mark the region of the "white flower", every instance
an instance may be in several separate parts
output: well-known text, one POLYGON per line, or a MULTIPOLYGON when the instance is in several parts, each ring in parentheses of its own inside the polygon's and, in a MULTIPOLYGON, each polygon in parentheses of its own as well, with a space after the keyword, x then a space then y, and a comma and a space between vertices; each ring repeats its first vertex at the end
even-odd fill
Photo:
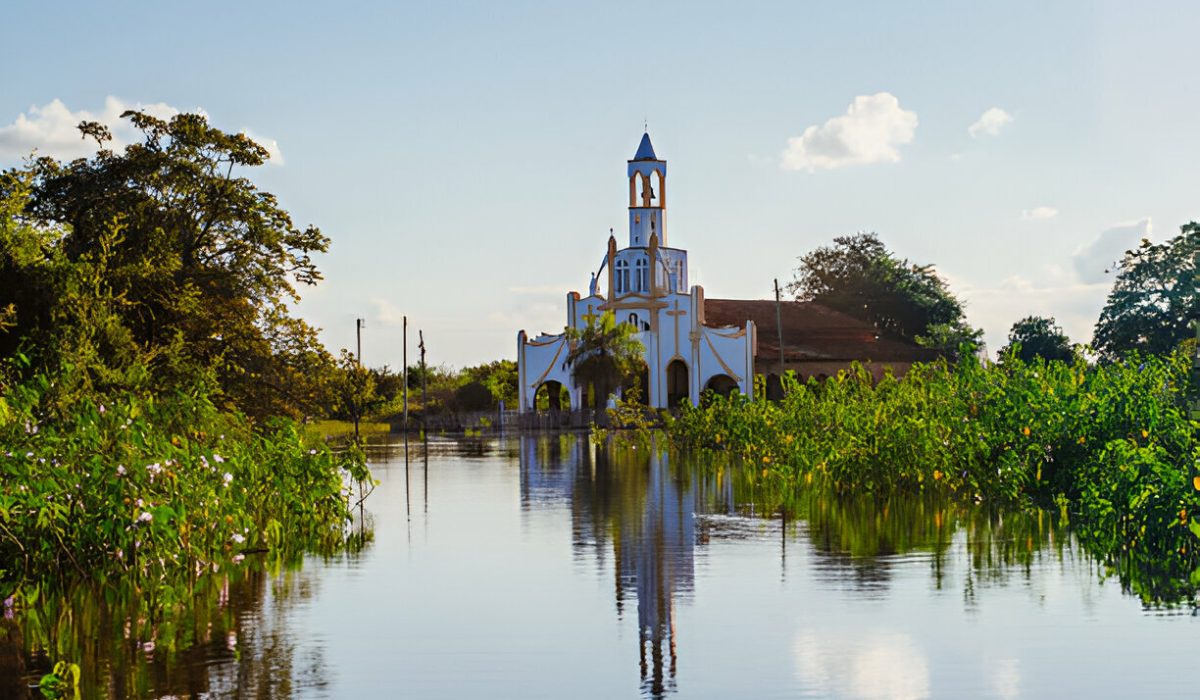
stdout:
POLYGON ((227 471, 223 476, 223 481, 226 487, 231 483, 233 479, 233 475, 227 471))
POLYGON ((232 558, 232 563, 237 564, 243 561, 244 559, 244 555, 240 554, 236 555, 232 558))
POLYGON ((218 454, 214 453, 213 458, 215 462, 220 463, 222 463, 226 460, 218 454))
POLYGON ((143 511, 138 517, 138 522, 148 522, 152 521, 153 517, 151 513, 147 511, 143 511))
POLYGON ((100 403, 98 410, 100 414, 104 414, 106 411, 105 405, 101 404, 100 403))
POLYGON ((118 465, 116 472, 117 472, 118 476, 122 476, 126 474, 126 470, 124 466, 122 465, 118 465))
POLYGON ((231 538, 234 543, 240 544, 244 542, 245 538, 243 535, 235 533, 231 538))

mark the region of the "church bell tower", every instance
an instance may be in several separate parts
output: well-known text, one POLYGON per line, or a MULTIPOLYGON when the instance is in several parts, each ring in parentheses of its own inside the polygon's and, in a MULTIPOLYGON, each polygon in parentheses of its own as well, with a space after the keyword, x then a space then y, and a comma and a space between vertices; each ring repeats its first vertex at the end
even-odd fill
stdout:
POLYGON ((657 158, 648 134, 644 133, 633 159, 628 162, 629 192, 629 217, 630 247, 649 247, 651 233, 657 233, 659 246, 667 246, 666 225, 666 194, 665 190, 666 162, 657 158))

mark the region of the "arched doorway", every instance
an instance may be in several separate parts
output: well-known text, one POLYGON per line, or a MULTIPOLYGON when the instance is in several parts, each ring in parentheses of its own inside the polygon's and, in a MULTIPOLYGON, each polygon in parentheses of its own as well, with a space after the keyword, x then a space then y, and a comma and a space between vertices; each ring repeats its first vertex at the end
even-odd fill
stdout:
POLYGON ((559 411, 570 407, 570 396, 568 390, 561 382, 550 380, 539 385, 535 394, 534 409, 540 411, 559 411))
POLYGON ((622 398, 626 400, 631 400, 636 396, 636 400, 638 404, 648 405, 649 389, 649 366, 643 361, 638 359, 636 372, 634 376, 626 380, 622 386, 622 398))
POLYGON ((781 379, 778 374, 772 373, 767 375, 765 383, 765 394, 767 399, 771 401, 781 401, 784 397, 784 391, 781 379))
POLYGON ((709 379, 706 385, 706 391, 711 391, 722 396, 728 396, 739 389, 737 382, 730 376, 723 374, 718 374, 709 379))
POLYGON ((673 408, 678 406, 684 402, 690 400, 689 373, 687 365, 681 360, 676 359, 667 364, 666 373, 667 406, 673 408))

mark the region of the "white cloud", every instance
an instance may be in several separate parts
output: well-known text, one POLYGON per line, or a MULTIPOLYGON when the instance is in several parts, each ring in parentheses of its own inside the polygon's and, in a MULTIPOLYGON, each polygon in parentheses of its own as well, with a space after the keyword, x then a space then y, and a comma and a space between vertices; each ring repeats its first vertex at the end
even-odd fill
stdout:
POLYGON ((1056 208, 1048 206, 1039 206, 1029 210, 1023 210, 1021 218, 1028 220, 1041 220, 1053 218, 1057 216, 1059 212, 1056 208))
POLYGON ((856 97, 845 114, 828 120, 822 126, 813 125, 806 128, 801 136, 789 138, 781 159, 781 168, 788 170, 804 170, 833 169, 849 165, 899 161, 901 157, 896 147, 912 143, 919 118, 915 112, 902 109, 896 97, 890 93, 882 92, 874 95, 856 97))
POLYGON ((1013 117, 1001 108, 993 107, 984 112, 979 119, 968 127, 968 134, 975 139, 982 135, 995 136, 999 134, 1002 129, 1013 121, 1013 117))
POLYGON ((1033 315, 1054 318, 1073 343, 1090 343, 1095 323, 1103 306, 1108 290, 1107 285, 1085 285, 1074 282, 1036 282, 1027 278, 1017 276, 1006 279, 995 287, 974 287, 963 286, 955 288, 966 309, 968 323, 984 330, 984 340, 991 356, 995 357, 1000 349, 1006 345, 1009 331, 1018 320, 1033 315))
POLYGON ((1103 283, 1110 284, 1115 277, 1106 273, 1112 271, 1115 263, 1122 259, 1125 251, 1136 248, 1143 238, 1150 238, 1152 231, 1152 223, 1150 217, 1134 223, 1119 224, 1103 231, 1093 241, 1077 249, 1073 255, 1074 266, 1080 280, 1086 283, 1098 284, 1103 283))
POLYGON ((381 298, 373 298, 369 301, 375 310, 374 319, 383 326, 402 326, 405 314, 402 310, 389 300, 381 298))
MULTIPOLYGON (((0 162, 15 161, 28 156, 36 150, 38 155, 68 160, 92 155, 96 150, 96 142, 82 137, 77 127, 82 121, 96 121, 108 126, 114 138, 109 147, 116 149, 138 140, 141 136, 128 120, 119 118, 126 110, 139 110, 162 119, 169 119, 184 110, 162 102, 153 103, 127 102, 115 96, 108 96, 99 110, 71 110, 58 97, 43 106, 33 105, 25 112, 17 116, 12 123, 0 127, 0 162)), ((283 158, 277 142, 273 139, 258 137, 245 130, 246 134, 266 148, 270 154, 270 163, 282 164, 283 158)), ((189 111, 207 116, 204 110, 197 107, 189 111)))
POLYGON ((248 129, 242 129, 242 133, 266 149, 269 157, 267 163, 273 165, 284 165, 284 160, 283 155, 276 139, 263 137, 258 136, 248 129))

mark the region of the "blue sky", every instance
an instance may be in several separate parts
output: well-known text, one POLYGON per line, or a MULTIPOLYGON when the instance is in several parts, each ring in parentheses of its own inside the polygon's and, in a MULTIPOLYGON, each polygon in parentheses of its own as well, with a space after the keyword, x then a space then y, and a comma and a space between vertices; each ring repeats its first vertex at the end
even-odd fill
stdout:
POLYGON ((320 263, 327 280, 306 293, 298 311, 320 327, 330 349, 354 344, 354 317, 365 317, 364 360, 400 366, 400 314, 415 328, 424 329, 431 362, 460 366, 515 355, 516 331, 557 331, 565 321, 565 292, 583 290, 604 251, 608 228, 625 229, 625 160, 632 157, 646 119, 659 156, 669 160, 669 242, 691 252, 692 278, 712 297, 767 298, 774 278, 789 280, 798 256, 841 235, 874 230, 899 256, 937 265, 995 351, 1013 322, 1029 314, 1054 315, 1076 341, 1087 341, 1112 279, 1103 267, 1144 235, 1161 241, 1198 216, 1200 114, 1200 5, 1189 3, 679 3, 46 3, 16 1, 0 10, 5 67, 0 83, 0 165, 14 165, 32 148, 69 157, 80 147, 66 128, 85 112, 95 117, 140 104, 168 111, 202 109, 221 129, 244 130, 276 147, 282 161, 253 174, 303 224, 317 224, 334 242, 320 263))

